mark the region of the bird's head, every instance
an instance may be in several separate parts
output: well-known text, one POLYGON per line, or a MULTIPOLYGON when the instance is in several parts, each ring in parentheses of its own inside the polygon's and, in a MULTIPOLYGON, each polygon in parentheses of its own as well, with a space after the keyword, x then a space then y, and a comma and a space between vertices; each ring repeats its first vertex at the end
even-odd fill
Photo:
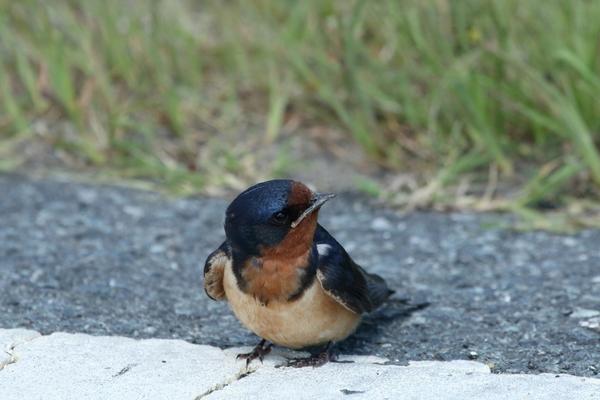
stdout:
POLYGON ((297 241, 309 241, 305 244, 311 246, 317 223, 317 217, 318 211, 323 204, 334 196, 333 194, 324 194, 313 192, 303 183, 291 180, 271 180, 254 185, 238 195, 228 207, 226 212, 225 229, 226 235, 232 246, 252 255, 261 255, 265 252, 277 248, 285 241, 289 245, 295 245, 297 241))

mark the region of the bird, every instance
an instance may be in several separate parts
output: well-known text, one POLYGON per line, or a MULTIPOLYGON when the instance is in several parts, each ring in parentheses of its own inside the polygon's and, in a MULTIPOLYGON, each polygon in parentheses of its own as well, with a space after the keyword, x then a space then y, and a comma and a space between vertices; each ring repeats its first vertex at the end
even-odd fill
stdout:
POLYGON ((302 182, 286 179, 275 179, 255 184, 239 194, 226 208, 224 228, 226 240, 207 257, 204 267, 204 290, 212 300, 226 300, 239 322, 262 339, 250 353, 239 354, 237 358, 246 359, 246 365, 257 358, 261 361, 271 350, 273 344, 293 349, 318 348, 323 350, 307 357, 290 359, 286 365, 290 367, 320 366, 337 358, 331 351, 332 346, 350 336, 357 328, 363 315, 376 309, 394 293, 382 277, 366 271, 352 259, 343 247, 318 221, 319 209, 336 194, 315 192, 302 182))

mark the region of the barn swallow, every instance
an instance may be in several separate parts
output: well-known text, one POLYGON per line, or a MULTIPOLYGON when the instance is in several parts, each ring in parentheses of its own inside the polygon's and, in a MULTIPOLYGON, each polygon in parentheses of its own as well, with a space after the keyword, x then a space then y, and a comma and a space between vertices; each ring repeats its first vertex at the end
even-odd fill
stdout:
POLYGON ((368 273, 352 259, 341 245, 317 222, 319 209, 335 195, 314 192, 301 182, 289 180, 273 180, 256 184, 239 194, 227 208, 224 227, 227 240, 207 257, 204 269, 204 289, 212 300, 226 300, 241 323, 263 340, 249 353, 237 355, 248 363, 257 358, 261 359, 271 351, 272 344, 295 349, 325 345, 325 350, 310 357, 290 360, 288 366, 318 366, 334 359, 330 351, 332 344, 343 340, 355 331, 360 322, 362 314, 372 311, 379 306, 393 293, 380 276, 368 273))

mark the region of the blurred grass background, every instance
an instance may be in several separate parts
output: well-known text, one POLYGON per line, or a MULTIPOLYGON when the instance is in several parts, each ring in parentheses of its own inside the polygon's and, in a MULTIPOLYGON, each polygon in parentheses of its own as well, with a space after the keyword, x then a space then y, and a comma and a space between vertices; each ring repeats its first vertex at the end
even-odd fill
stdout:
MULTIPOLYGON (((469 0, 321 1, 195 1, 68 1, 0 1, 0 168, 9 169, 21 165, 32 143, 43 142, 79 167, 111 171, 119 176, 151 178, 180 191, 201 191, 204 186, 233 184, 225 178, 244 174, 243 153, 224 143, 250 141, 257 147, 278 142, 284 123, 295 117, 299 122, 298 135, 306 125, 341 131, 384 171, 417 171, 420 185, 405 201, 425 205, 443 203, 450 187, 456 189, 465 178, 482 188, 474 201, 464 203, 467 207, 517 210, 525 214, 544 207, 584 208, 598 200, 600 181, 600 1, 469 0), (225 132, 245 132, 233 137, 225 132)), ((380 193, 377 184, 365 183, 371 192, 380 193)))

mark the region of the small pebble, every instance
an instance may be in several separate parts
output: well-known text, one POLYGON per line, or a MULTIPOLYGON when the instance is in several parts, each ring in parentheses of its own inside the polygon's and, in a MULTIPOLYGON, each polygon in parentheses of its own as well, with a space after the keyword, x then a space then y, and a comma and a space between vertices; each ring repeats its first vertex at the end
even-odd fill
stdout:
POLYGON ((371 223, 371 227, 373 230, 382 231, 391 229, 391 223, 386 219, 382 217, 377 217, 373 219, 371 223))
POLYGON ((587 309, 581 308, 576 308, 570 315, 571 318, 582 319, 595 317, 600 316, 600 310, 587 309))
POLYGON ((144 211, 142 208, 128 205, 123 207, 123 212, 124 212, 130 216, 135 218, 139 218, 143 216, 144 215, 144 211))
POLYGON ((600 317, 595 317, 597 318, 592 318, 588 320, 582 321, 579 322, 580 326, 599 332, 600 332, 600 317))
POLYGON ((149 327, 144 328, 144 333, 150 334, 151 335, 155 333, 156 333, 157 329, 156 328, 152 326, 147 326, 149 327))

